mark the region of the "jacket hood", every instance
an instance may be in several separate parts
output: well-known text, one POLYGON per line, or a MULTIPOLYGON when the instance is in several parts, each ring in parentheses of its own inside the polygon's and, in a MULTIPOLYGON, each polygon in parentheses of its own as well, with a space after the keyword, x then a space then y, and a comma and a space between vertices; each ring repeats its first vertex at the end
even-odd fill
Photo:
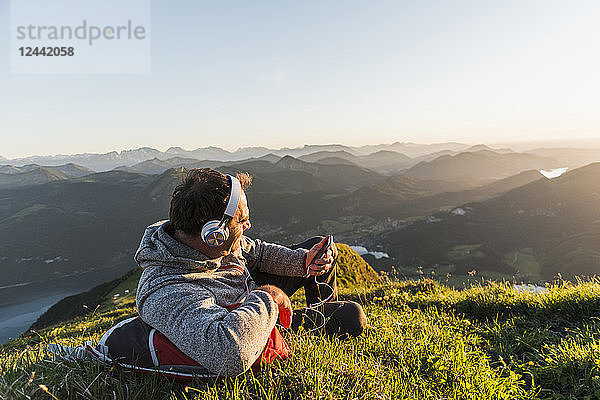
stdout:
POLYGON ((147 227, 144 233, 139 246, 135 254, 134 259, 140 267, 145 268, 148 266, 157 264, 168 267, 199 272, 217 269, 220 265, 222 257, 215 259, 209 259, 202 253, 178 241, 168 234, 169 220, 163 220, 147 227))

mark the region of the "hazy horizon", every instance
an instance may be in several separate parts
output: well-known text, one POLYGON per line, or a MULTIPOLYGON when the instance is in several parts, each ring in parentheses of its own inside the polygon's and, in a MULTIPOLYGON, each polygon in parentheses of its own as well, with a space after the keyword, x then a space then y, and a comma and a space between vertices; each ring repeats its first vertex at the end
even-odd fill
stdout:
POLYGON ((85 150, 68 153, 64 152, 49 154, 29 154, 19 155, 11 157, 0 153, 0 156, 8 160, 15 160, 33 157, 51 157, 81 154, 104 154, 112 152, 120 153, 124 151, 136 150, 142 148, 151 148, 159 151, 164 152, 171 148, 179 147, 187 151, 192 151, 200 148, 215 147, 231 152, 235 152, 247 148, 257 148, 264 147, 270 150, 278 151, 286 148, 291 149, 301 148, 307 146, 343 146, 352 147, 375 146, 383 146, 390 145, 394 143, 409 143, 417 145, 426 145, 450 143, 458 143, 472 146, 483 145, 499 149, 503 147, 509 148, 515 151, 524 151, 547 147, 550 148, 579 148, 587 146, 598 146, 600 149, 600 138, 574 138, 572 139, 564 139, 531 141, 525 140, 521 141, 489 143, 481 142, 453 141, 455 140, 443 141, 421 142, 405 140, 405 141, 400 140, 386 143, 366 143, 355 145, 344 143, 306 143, 295 146, 291 145, 277 147, 256 145, 252 146, 227 147, 216 144, 208 144, 200 146, 187 148, 176 144, 161 147, 149 145, 141 145, 137 147, 125 148, 115 148, 105 151, 99 151, 85 150))

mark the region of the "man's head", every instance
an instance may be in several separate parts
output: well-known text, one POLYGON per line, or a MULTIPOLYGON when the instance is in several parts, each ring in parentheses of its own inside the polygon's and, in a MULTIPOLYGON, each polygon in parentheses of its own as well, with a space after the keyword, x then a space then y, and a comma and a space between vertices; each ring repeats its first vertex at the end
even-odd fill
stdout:
MULTIPOLYGON (((171 201, 169 217, 171 226, 174 230, 183 233, 186 237, 199 239, 204 224, 210 220, 220 220, 223 216, 231 190, 231 184, 226 175, 209 168, 189 170, 182 183, 175 188, 171 201)), ((244 230, 250 228, 249 213, 245 191, 251 185, 251 177, 246 173, 237 173, 236 176, 242 186, 242 193, 236 214, 228 226, 229 232, 229 238, 221 247, 229 249, 236 246, 244 230)))

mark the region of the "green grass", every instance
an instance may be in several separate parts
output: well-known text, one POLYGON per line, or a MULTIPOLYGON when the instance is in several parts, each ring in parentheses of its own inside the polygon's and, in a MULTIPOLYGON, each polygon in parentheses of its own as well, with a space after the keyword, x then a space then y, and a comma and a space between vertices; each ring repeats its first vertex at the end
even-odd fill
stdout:
MULTIPOLYGON (((257 375, 250 373, 234 378, 211 382, 197 381, 185 387, 163 378, 140 376, 115 366, 54 361, 44 352, 48 342, 76 345, 86 340, 96 341, 104 330, 114 323, 135 313, 134 299, 129 296, 103 311, 47 328, 33 335, 15 340, 0 348, 0 398, 53 398, 39 387, 43 385, 58 399, 92 398, 119 399, 169 398, 174 399, 280 399, 526 399, 530 398, 567 399, 599 398, 600 394, 600 302, 600 283, 591 281, 574 284, 563 282, 548 286, 548 291, 537 295, 517 292, 508 284, 486 282, 465 290, 454 290, 430 280, 373 283, 369 288, 358 286, 342 290, 342 296, 363 303, 370 325, 361 337, 345 341, 315 335, 283 333, 294 352, 288 361, 275 364, 257 375)), ((293 299, 296 304, 302 300, 300 293, 293 299)))
MULTIPOLYGON (((133 270, 122 278, 70 299, 62 306, 81 309, 84 301, 90 311, 86 316, 60 321, 60 312, 54 312, 54 325, 45 328, 0 347, 0 398, 44 398, 75 399, 84 398, 129 399, 165 398, 178 399, 244 399, 248 398, 309 399, 472 399, 591 398, 600 396, 600 322, 600 284, 590 281, 573 284, 559 282, 540 295, 515 292, 510 284, 490 283, 474 275, 468 289, 456 290, 431 280, 394 281, 378 279, 371 267, 345 245, 338 244, 338 274, 342 297, 362 303, 370 323, 362 337, 344 341, 312 334, 283 332, 293 351, 293 356, 287 361, 274 364, 256 376, 250 372, 239 377, 210 382, 197 381, 186 387, 159 377, 140 376, 117 366, 58 361, 52 360, 44 349, 51 342, 74 346, 89 340, 96 342, 104 331, 116 322, 135 314, 135 290, 140 271, 133 270)), ((291 300, 298 308, 305 302, 300 290, 291 300)))
MULTIPOLYGON (((394 398, 403 394, 421 398, 440 392, 456 395, 475 388, 486 395, 499 388, 521 393, 522 389, 510 384, 513 379, 501 379, 488 382, 487 378, 496 377, 482 353, 473 348, 473 342, 467 337, 452 338, 446 335, 449 329, 462 336, 460 321, 454 318, 440 320, 440 324, 430 324, 431 312, 416 310, 390 313, 376 301, 365 301, 371 325, 363 337, 344 342, 313 335, 286 335, 295 355, 289 361, 274 366, 259 376, 248 375, 207 385, 199 382, 186 389, 162 379, 138 377, 117 368, 113 370, 101 366, 59 362, 45 360, 43 349, 48 341, 58 342, 72 345, 88 339, 97 340, 101 332, 113 322, 133 313, 134 308, 122 308, 83 320, 75 321, 42 332, 37 336, 13 342, 0 353, 2 376, 1 387, 5 396, 30 395, 44 397, 39 385, 44 385, 56 398, 99 397, 112 398, 112 391, 116 391, 119 398, 166 398, 172 395, 181 398, 246 398, 249 393, 258 398, 356 398, 367 395, 371 399, 380 394, 385 398, 394 398), (434 366, 441 363, 429 356, 442 352, 451 366, 448 370, 434 366), (458 373, 462 377, 466 365, 473 367, 458 387, 455 383, 458 373), (402 359, 410 360, 410 364, 402 366, 402 359), (34 370, 32 383, 26 385, 34 370), (434 380, 440 387, 430 387, 434 380), (423 379, 431 372, 431 379, 423 379)), ((355 293, 362 298, 369 294, 355 293)))

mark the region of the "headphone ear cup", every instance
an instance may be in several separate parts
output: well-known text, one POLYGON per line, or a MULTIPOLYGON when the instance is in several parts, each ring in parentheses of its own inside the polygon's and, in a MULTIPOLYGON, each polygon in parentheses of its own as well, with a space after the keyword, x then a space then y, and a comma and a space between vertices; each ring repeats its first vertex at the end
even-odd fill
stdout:
POLYGON ((226 239, 221 229, 217 229, 210 231, 207 236, 205 242, 209 245, 215 247, 221 246, 225 241, 226 239))
POLYGON ((228 235, 229 231, 227 227, 223 227, 221 226, 216 229, 212 230, 208 235, 207 240, 208 240, 208 244, 217 247, 215 246, 220 246, 228 239, 228 235))
POLYGON ((210 246, 217 247, 223 244, 227 240, 229 231, 227 227, 220 227, 221 221, 211 220, 206 223, 203 227, 201 233, 202 240, 210 246))
POLYGON ((219 226, 220 222, 214 219, 204 224, 202 228, 201 236, 203 241, 207 244, 211 246, 219 246, 222 244, 222 240, 223 234, 219 234, 220 232, 219 226))

